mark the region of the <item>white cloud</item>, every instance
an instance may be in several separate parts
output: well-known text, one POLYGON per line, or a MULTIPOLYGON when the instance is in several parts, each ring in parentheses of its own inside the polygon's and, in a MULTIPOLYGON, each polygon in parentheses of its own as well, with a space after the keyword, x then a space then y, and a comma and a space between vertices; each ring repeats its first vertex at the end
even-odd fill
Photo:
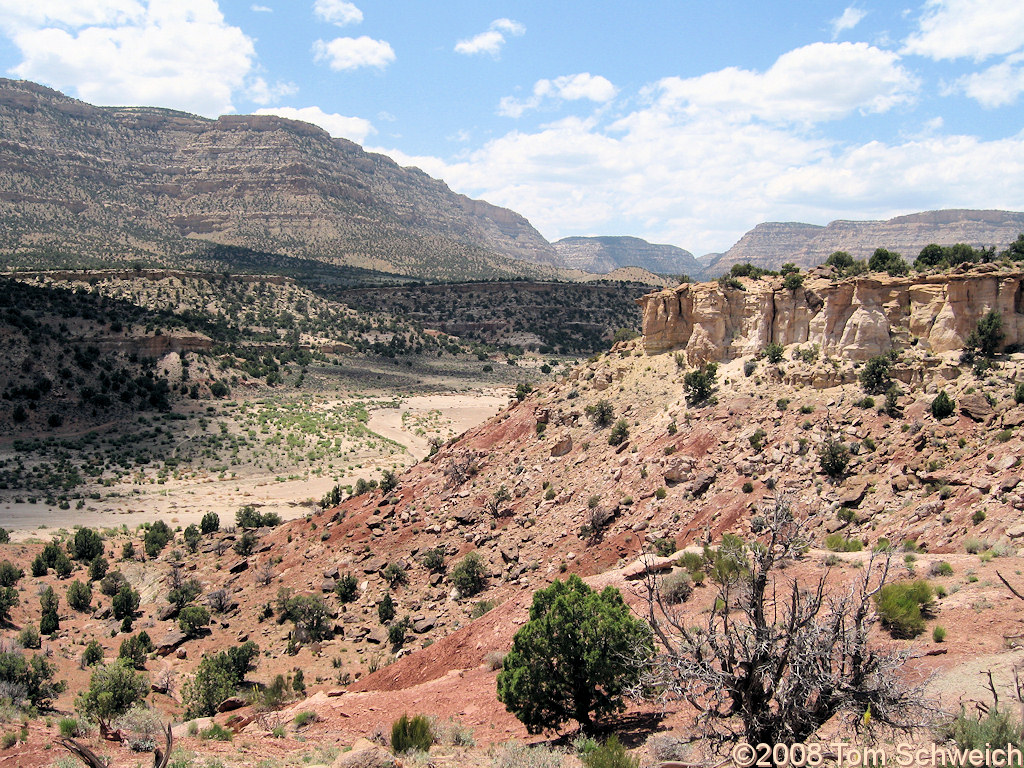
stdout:
POLYGON ((669 77, 661 80, 651 92, 665 109, 685 111, 691 114, 708 111, 717 112, 723 119, 742 120, 757 118, 774 122, 802 122, 809 123, 842 118, 853 112, 878 113, 911 101, 920 84, 915 77, 899 65, 897 55, 866 44, 867 43, 816 43, 785 53, 764 73, 732 67, 692 78, 669 77))
POLYGON ((0 21, 22 56, 22 61, 10 70, 15 76, 45 83, 97 104, 157 105, 213 116, 234 111, 233 94, 245 88, 256 59, 253 41, 239 28, 227 24, 215 0, 150 0, 146 3, 123 0, 101 0, 85 3, 58 0, 24 3, 13 0, 0 0, 0 21))
POLYGON ((842 32, 855 28, 864 18, 867 14, 867 12, 854 6, 851 6, 846 8, 842 14, 831 22, 833 40, 837 39, 842 32))
POLYGON ((296 84, 288 82, 280 82, 270 85, 261 77, 256 77, 247 85, 246 94, 250 100, 257 104, 268 104, 284 97, 296 94, 299 90, 296 84))
POLYGON ((513 97, 503 97, 499 104, 498 113, 504 116, 517 118, 527 111, 538 108, 545 100, 568 101, 585 99, 602 104, 613 99, 617 93, 616 87, 608 80, 602 76, 596 76, 589 73, 580 73, 558 77, 553 80, 545 79, 538 80, 533 87, 531 98, 520 100, 513 97))
POLYGON ((285 118, 314 124, 326 130, 331 136, 345 138, 360 144, 364 142, 368 136, 377 132, 371 122, 362 118, 344 116, 336 113, 325 113, 320 107, 312 106, 303 108, 281 107, 258 109, 255 114, 268 115, 275 115, 285 118))
POLYGON ((980 72, 964 76, 957 81, 956 86, 970 97, 986 108, 994 108, 1013 104, 1024 91, 1024 53, 1008 57, 1001 63, 990 67, 980 72))
POLYGON ((610 118, 599 108, 590 118, 568 117, 531 130, 516 130, 450 158, 411 156, 385 148, 375 149, 445 180, 455 190, 519 211, 550 239, 581 233, 606 234, 628 232, 656 242, 674 243, 699 253, 724 250, 760 221, 806 221, 824 224, 837 218, 884 218, 920 210, 955 207, 1016 209, 1024 195, 1024 133, 991 142, 970 135, 945 135, 941 120, 929 121, 919 135, 884 141, 844 142, 827 138, 807 124, 885 108, 908 99, 912 87, 893 59, 864 45, 811 47, 785 55, 766 73, 727 70, 700 78, 665 80, 646 89, 646 101, 626 115, 610 118), (812 61, 824 70, 816 74, 812 61))
POLYGON ((494 57, 498 56, 507 39, 505 35, 518 36, 525 34, 526 28, 520 23, 507 18, 500 18, 491 23, 488 30, 468 39, 458 41, 454 48, 455 52, 466 55, 486 54, 494 57))
POLYGON ((273 13, 273 8, 263 5, 255 4, 250 6, 250 11, 258 13, 273 13))
POLYGON ((903 52, 924 56, 937 60, 968 58, 980 61, 992 56, 1010 54, 1024 46, 1024 4, 1018 0, 927 0, 923 14, 918 22, 918 28, 905 42, 903 52))
POLYGON ((0 23, 7 29, 19 29, 27 26, 38 27, 53 24, 74 28, 93 25, 107 25, 137 22, 146 16, 146 4, 137 0, 91 0, 85 3, 74 0, 37 0, 31 3, 20 0, 0 0, 0 23))
POLYGON ((314 14, 321 20, 341 26, 361 23, 363 19, 363 14, 359 8, 352 3, 345 0, 316 0, 314 7, 314 14))
POLYGON ((327 62, 331 69, 338 71, 357 69, 363 67, 374 67, 383 69, 395 59, 394 51, 388 42, 362 36, 357 38, 345 37, 329 41, 317 40, 314 44, 314 59, 318 62, 327 62))

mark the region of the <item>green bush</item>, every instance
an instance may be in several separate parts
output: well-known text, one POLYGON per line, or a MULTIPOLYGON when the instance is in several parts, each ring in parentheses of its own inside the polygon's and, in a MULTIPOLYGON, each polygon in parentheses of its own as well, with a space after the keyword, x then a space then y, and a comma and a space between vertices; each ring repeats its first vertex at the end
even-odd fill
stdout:
POLYGON ((823 472, 831 478, 838 479, 844 476, 851 459, 848 447, 840 441, 831 437, 827 437, 818 450, 819 464, 823 472))
POLYGON ((126 660, 131 663, 136 670, 144 670, 147 654, 153 651, 154 647, 147 633, 143 631, 124 640, 120 645, 118 657, 126 660))
POLYGON ((931 410, 932 414, 936 419, 941 420, 947 418, 955 412, 955 403, 943 389, 931 402, 931 410))
POLYGON ((91 640, 86 647, 81 658, 81 664, 82 668, 86 668, 102 662, 104 658, 104 653, 103 648, 97 640, 91 640))
POLYGON ((393 599, 389 593, 385 593, 384 598, 378 603, 377 608, 379 622, 384 626, 393 620, 396 614, 396 607, 393 599))
POLYGON ((382 576, 391 588, 399 586, 403 586, 408 584, 408 577, 404 569, 397 562, 391 562, 383 569, 382 576))
POLYGON ((41 653, 28 658, 19 651, 0 651, 0 683, 8 690, 18 690, 31 706, 41 709, 47 708, 52 702, 66 687, 64 681, 54 682, 52 678, 57 669, 41 653))
POLYGON ((828 534, 825 540, 826 548, 834 552, 860 552, 863 548, 863 543, 858 539, 854 539, 848 538, 839 533, 828 534))
POLYGON ((608 400, 602 399, 595 404, 586 406, 584 410, 586 414, 596 428, 603 428, 612 424, 614 417, 614 408, 608 400))
POLYGON ((281 522, 281 519, 279 515, 273 512, 259 513, 253 505, 245 505, 236 512, 236 525, 240 528, 247 529, 278 526, 281 522))
POLYGON ((786 290, 796 290, 802 287, 804 278, 803 276, 795 272, 791 272, 785 276, 783 285, 786 290))
POLYGON ((199 544, 201 540, 202 535, 199 528, 194 524, 190 524, 185 529, 183 533, 183 538, 187 547, 190 552, 195 553, 198 549, 199 544))
POLYGON ((97 720, 103 725, 108 727, 113 719, 123 714, 144 699, 150 687, 144 676, 136 673, 127 659, 119 659, 111 664, 94 668, 90 678, 89 688, 78 696, 75 703, 76 708, 83 717, 97 720))
POLYGON ((251 668, 253 660, 258 657, 258 646, 250 640, 241 645, 213 655, 205 655, 192 678, 185 683, 182 692, 182 699, 186 707, 186 718, 212 716, 221 702, 235 693, 244 680, 245 673, 251 668))
POLYGON ((941 736, 954 742, 959 750, 979 750, 982 754, 989 746, 1005 748, 1008 744, 1024 752, 1024 730, 1021 723, 1010 713, 993 707, 984 715, 976 719, 970 716, 962 709, 956 719, 941 729, 941 736))
POLYGON ((75 580, 69 586, 67 590, 66 597, 69 607, 75 611, 86 612, 90 610, 91 606, 92 590, 90 585, 75 580))
POLYGON ((624 692, 637 682, 648 655, 653 652, 651 630, 645 623, 633 617, 620 592, 612 586, 596 593, 575 574, 564 582, 557 580, 549 587, 534 593, 529 620, 516 634, 497 680, 498 699, 533 733, 556 728, 570 719, 576 719, 586 732, 592 724, 592 717, 622 710, 624 692))
POLYGON ((208 512, 202 517, 200 524, 200 532, 205 535, 219 531, 220 524, 219 517, 215 512, 208 512))
POLYGON ((924 619, 931 615, 934 598, 933 590, 926 580, 918 580, 913 582, 902 582, 887 584, 875 595, 876 606, 883 624, 894 638, 914 638, 924 630, 924 619))
POLYGON ((104 556, 100 555, 91 561, 88 571, 89 581, 100 581, 106 576, 109 565, 107 560, 104 556))
POLYGON ((330 638, 334 634, 328 618, 327 609, 321 598, 316 595, 307 595, 291 596, 286 589, 278 593, 279 618, 282 622, 288 620, 294 622, 296 638, 299 642, 312 641, 316 642, 330 638))
POLYGON ((158 520, 150 526, 145 535, 144 540, 144 549, 147 556, 151 558, 157 557, 164 548, 173 538, 173 533, 167 523, 162 520, 158 520))
POLYGON ((1020 404, 1024 403, 1024 382, 1019 382, 1015 385, 1014 392, 1014 399, 1015 403, 1020 404))
POLYGON ((201 731, 199 735, 202 740, 231 741, 233 737, 232 732, 214 721, 207 729, 201 731))
POLYGON ((140 597, 139 593, 132 589, 130 585, 124 583, 113 597, 112 602, 112 609, 114 618, 118 620, 129 619, 133 618, 139 607, 140 603, 140 597))
POLYGON ((488 575, 487 569, 482 557, 474 551, 469 553, 454 567, 449 575, 449 580, 459 591, 461 597, 467 597, 477 594, 485 588, 488 575))
POLYGON ((612 735, 603 745, 586 753, 581 759, 584 768, 639 768, 639 758, 630 756, 624 745, 620 743, 617 735, 612 735))
POLYGON ((673 554, 677 549, 675 538, 667 537, 663 537, 655 540, 653 543, 655 554, 661 557, 667 557, 673 554))
POLYGON ((868 394, 884 394, 893 382, 890 375, 891 361, 889 355, 880 355, 871 358, 866 362, 860 374, 860 380, 863 390, 868 394))
POLYGON ((75 559, 81 561, 91 561, 103 553, 103 544, 101 536, 91 528, 85 527, 76 531, 75 535, 68 544, 69 554, 75 559))
POLYGON ((39 649, 41 646, 41 637, 37 628, 33 625, 29 624, 18 634, 18 642, 23 648, 30 649, 39 649))
POLYGON ((628 422, 624 419, 617 420, 610 433, 608 439, 609 445, 618 446, 627 440, 629 435, 629 427, 628 422))
POLYGON ((0 565, 0 587, 14 587, 17 583, 24 575, 24 571, 16 567, 8 560, 4 560, 0 565))
POLYGON ((945 639, 947 634, 945 628, 937 624, 933 629, 932 634, 933 641, 937 643, 942 643, 945 639))
POLYGON ((698 368, 687 373, 684 377, 684 389, 688 404, 692 406, 700 405, 710 398, 715 388, 718 365, 714 362, 705 364, 698 368))
POLYGON ((206 608, 196 605, 188 605, 182 609, 179 615, 178 622, 179 627, 184 634, 191 638, 199 636, 210 623, 210 618, 209 613, 206 608))
POLYGON ((428 752, 434 741, 434 737, 430 721, 426 716, 418 715, 411 718, 404 714, 393 723, 391 731, 391 747, 393 752, 398 755, 414 751, 428 752))
POLYGON ((771 342, 764 348, 763 353, 769 363, 774 364, 781 362, 784 356, 784 348, 777 343, 771 342))
POLYGON ((929 571, 932 576, 951 576, 954 572, 953 568, 949 562, 945 561, 938 561, 933 563, 929 571))
POLYGON ((422 557, 422 563, 427 570, 433 573, 443 573, 445 570, 445 551, 443 547, 436 547, 427 550, 422 557))
POLYGON ((59 721, 58 725, 61 736, 65 738, 76 738, 81 735, 81 730, 79 722, 75 717, 62 717, 59 721))
POLYGON ((358 596, 358 580, 352 573, 347 573, 340 576, 335 587, 335 591, 339 599, 343 603, 348 603, 354 601, 358 596))

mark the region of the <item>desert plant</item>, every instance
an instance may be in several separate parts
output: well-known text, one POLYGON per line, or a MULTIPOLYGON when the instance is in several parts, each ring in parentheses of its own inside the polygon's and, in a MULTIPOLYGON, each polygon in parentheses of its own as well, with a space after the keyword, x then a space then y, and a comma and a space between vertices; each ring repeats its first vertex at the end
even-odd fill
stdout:
POLYGON ((335 591, 339 599, 343 603, 348 603, 354 601, 358 595, 358 580, 352 573, 345 573, 340 576, 335 585, 335 591))
POLYGON ((717 376, 717 364, 712 362, 703 365, 687 373, 684 377, 684 388, 688 405, 696 406, 708 401, 715 389, 717 376))
POLYGON ((196 637, 203 633, 210 622, 210 615, 206 608, 196 605, 188 605, 181 610, 178 619, 178 625, 181 630, 187 637, 192 638, 196 637))
POLYGON ((404 714, 393 723, 391 731, 391 747, 393 752, 398 755, 414 751, 427 752, 434 743, 434 737, 430 721, 426 716, 418 715, 411 718, 404 714))
POLYGON ((75 559, 81 561, 91 561, 103 553, 103 544, 101 536, 92 528, 84 527, 77 530, 74 536, 68 543, 69 554, 75 559))
POLYGON ((883 625, 889 630, 893 637, 902 638, 911 638, 920 634, 924 628, 924 618, 931 615, 934 596, 931 586, 924 579, 911 582, 903 582, 887 584, 882 587, 875 596, 876 606, 883 625))
POLYGON ((693 626, 692 616, 679 614, 662 604, 654 576, 645 576, 649 618, 663 649, 644 670, 644 689, 650 697, 664 701, 685 700, 696 708, 706 735, 734 739, 739 735, 750 743, 792 743, 809 738, 824 723, 842 714, 863 724, 869 707, 872 723, 903 727, 918 722, 925 702, 922 689, 908 687, 899 674, 910 652, 875 648, 869 642, 871 596, 889 569, 879 568, 874 555, 845 596, 834 596, 825 588, 827 575, 819 576, 816 583, 798 586, 782 568, 808 547, 806 523, 794 517, 787 499, 780 496, 762 511, 766 519, 765 531, 747 547, 748 567, 736 547, 730 547, 739 576, 717 582, 716 610, 708 612, 702 626, 693 626))
POLYGON ((608 440, 609 445, 616 446, 620 445, 628 439, 629 433, 629 427, 628 422, 624 419, 618 419, 615 423, 609 435, 608 440))
MULTIPOLYGON (((630 756, 624 745, 621 744, 617 736, 613 734, 605 743, 581 756, 581 762, 585 768, 639 768, 640 763, 639 758, 630 756)), ((787 276, 787 280, 794 274, 787 276)))
POLYGON ((91 675, 88 689, 79 694, 75 703, 76 709, 85 717, 96 720, 105 728, 109 728, 111 721, 126 712, 138 702, 143 700, 149 689, 148 682, 144 676, 136 673, 127 659, 119 659, 108 665, 95 667, 91 675))
POLYGON ((391 588, 408 584, 408 577, 401 565, 395 562, 391 562, 382 570, 382 576, 391 588))
POLYGON ((83 669, 102 662, 104 657, 104 652, 102 647, 99 642, 95 640, 91 640, 86 647, 82 654, 80 662, 83 669))
POLYGON ((97 555, 90 563, 88 571, 88 576, 90 581, 101 581, 106 575, 108 570, 109 564, 106 558, 101 555, 97 555))
POLYGON ((394 601, 389 593, 385 593, 384 597, 377 605, 378 618, 381 624, 385 625, 392 621, 396 614, 396 609, 394 601))
POLYGON ((774 342, 770 342, 763 350, 763 354, 769 363, 773 364, 777 364, 783 360, 784 352, 784 348, 780 345, 774 342))
POLYGON ((443 547, 435 547, 425 551, 422 556, 422 562, 424 567, 429 571, 433 573, 443 573, 445 570, 445 551, 443 547))
POLYGON ((67 590, 66 597, 69 607, 74 610, 81 612, 87 612, 91 609, 92 590, 90 585, 76 580, 69 585, 67 590))
POLYGON ((930 406, 932 415, 939 420, 945 419, 954 413, 955 409, 955 403, 943 389, 932 401, 930 406))
POLYGON ((483 590, 486 585, 488 573, 482 557, 474 551, 467 554, 452 570, 449 575, 449 580, 458 590, 462 597, 468 597, 476 594, 483 590))
POLYGON ((572 574, 565 583, 557 579, 550 587, 535 592, 529 620, 516 634, 497 681, 499 700, 533 733, 555 728, 573 718, 588 732, 593 726, 595 717, 621 710, 626 689, 636 683, 647 657, 654 649, 647 625, 633 617, 617 589, 608 586, 598 594, 577 576, 572 574))
POLYGON ((892 383, 892 379, 890 375, 891 361, 889 355, 880 355, 871 358, 866 362, 860 374, 860 381, 863 389, 868 395, 885 393, 892 383))
POLYGON ((14 587, 24 575, 24 571, 16 567, 8 560, 0 561, 0 587, 14 587))
POLYGON ((675 604, 685 602, 691 595, 693 591, 693 577, 685 570, 672 573, 664 577, 659 587, 659 591, 663 600, 669 604, 675 604))
POLYGON ((205 535, 219 531, 220 525, 219 516, 214 512, 208 512, 202 517, 200 524, 200 532, 205 535))
POLYGON ((594 404, 586 406, 585 413, 596 428, 603 428, 612 424, 614 417, 614 408, 608 400, 603 399, 594 404))
POLYGON ((834 552, 860 552, 863 548, 863 543, 858 539, 854 539, 848 538, 839 533, 834 533, 826 536, 825 543, 826 548, 834 552))
POLYGON ((173 538, 173 533, 167 523, 162 520, 158 520, 149 527, 144 537, 144 550, 147 556, 151 558, 156 558, 165 547, 173 538))
POLYGON ((20 599, 16 588, 12 587, 0 587, 0 625, 6 625, 10 623, 11 617, 11 609, 20 603, 20 599))

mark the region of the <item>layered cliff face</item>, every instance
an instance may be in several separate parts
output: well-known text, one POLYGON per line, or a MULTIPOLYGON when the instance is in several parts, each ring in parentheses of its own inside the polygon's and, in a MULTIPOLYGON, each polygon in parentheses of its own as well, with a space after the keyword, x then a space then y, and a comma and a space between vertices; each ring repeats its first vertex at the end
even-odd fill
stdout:
POLYGON ((566 237, 554 243, 553 247, 566 267, 594 273, 605 274, 620 268, 633 266, 642 268, 657 274, 691 274, 704 268, 690 252, 672 245, 653 244, 639 238, 622 236, 603 236, 599 237, 566 237))
POLYGON ((1007 211, 950 209, 905 215, 884 221, 834 221, 825 226, 785 222, 769 222, 760 224, 746 234, 725 253, 707 265, 703 273, 696 270, 689 274, 711 278, 727 272, 733 264, 749 262, 765 268, 776 269, 787 261, 802 267, 811 267, 823 263, 832 252, 839 250, 847 251, 856 259, 868 259, 878 246, 899 252, 910 262, 930 243, 945 245, 965 243, 975 247, 995 246, 1000 249, 1015 239, 1024 228, 1024 213, 1007 211))
POLYGON ((385 156, 364 152, 356 143, 331 137, 316 126, 271 116, 228 116, 210 120, 183 113, 151 108, 98 108, 34 84, 0 79, 0 213, 5 225, 0 234, 0 253, 17 266, 19 254, 57 254, 51 266, 89 265, 139 258, 177 266, 190 257, 200 257, 211 243, 418 276, 441 277, 482 277, 549 274, 552 270, 536 265, 556 263, 557 257, 550 245, 520 214, 460 195, 417 169, 402 168, 385 156))
POLYGON ((647 352, 684 351, 690 364, 711 361, 726 361, 755 354, 772 342, 782 345, 810 343, 819 345, 824 354, 861 361, 914 342, 936 353, 959 349, 982 316, 994 308, 1002 314, 1005 346, 1024 343, 1024 271, 984 265, 957 273, 896 278, 876 274, 836 281, 822 274, 809 276, 798 290, 783 289, 780 278, 741 281, 745 289, 725 288, 718 283, 687 284, 650 294, 638 300, 643 312, 643 341, 647 352))

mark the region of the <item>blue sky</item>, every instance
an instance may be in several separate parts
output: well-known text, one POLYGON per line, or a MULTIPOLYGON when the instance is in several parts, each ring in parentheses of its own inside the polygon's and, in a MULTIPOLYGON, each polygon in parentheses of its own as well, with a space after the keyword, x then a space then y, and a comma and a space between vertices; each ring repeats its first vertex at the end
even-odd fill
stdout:
POLYGON ((1024 3, 1019 0, 916 0, 912 2, 673 2, 420 0, 0 0, 0 66, 8 76, 41 82, 96 104, 141 104, 170 107, 206 115, 265 111, 306 120, 443 179, 457 191, 518 210, 551 240, 570 235, 623 234, 679 245, 698 254, 725 249, 758 222, 885 218, 909 212, 947 207, 1024 209, 1024 3))

